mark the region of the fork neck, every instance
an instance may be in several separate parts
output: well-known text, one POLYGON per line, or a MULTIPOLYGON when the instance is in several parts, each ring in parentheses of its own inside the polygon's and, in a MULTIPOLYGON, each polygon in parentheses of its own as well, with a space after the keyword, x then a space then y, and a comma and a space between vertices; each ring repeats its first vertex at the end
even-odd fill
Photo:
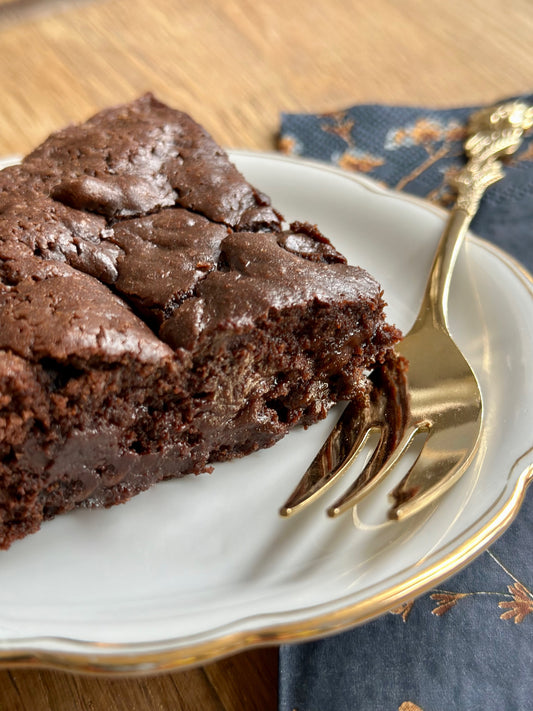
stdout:
POLYGON ((415 324, 420 325, 428 319, 432 320, 434 326, 448 332, 448 301, 451 278, 458 254, 463 242, 472 218, 470 211, 456 206, 451 212, 447 223, 441 236, 430 272, 419 312, 415 324))

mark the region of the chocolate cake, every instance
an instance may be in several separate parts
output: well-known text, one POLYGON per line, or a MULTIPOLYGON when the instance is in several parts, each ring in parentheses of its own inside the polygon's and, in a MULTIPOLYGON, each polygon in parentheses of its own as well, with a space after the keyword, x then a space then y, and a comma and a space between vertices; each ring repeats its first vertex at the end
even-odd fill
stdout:
POLYGON ((204 129, 187 116, 146 95, 130 104, 103 111, 82 125, 69 127, 53 135, 18 165, 0 171, 0 548, 38 529, 44 520, 77 507, 110 506, 124 501, 160 480, 209 470, 214 462, 242 456, 275 443, 296 425, 309 425, 324 417, 334 402, 350 399, 365 404, 369 372, 388 356, 400 333, 385 322, 381 286, 362 268, 350 266, 316 228, 301 222, 287 226, 266 197, 248 183, 204 129))

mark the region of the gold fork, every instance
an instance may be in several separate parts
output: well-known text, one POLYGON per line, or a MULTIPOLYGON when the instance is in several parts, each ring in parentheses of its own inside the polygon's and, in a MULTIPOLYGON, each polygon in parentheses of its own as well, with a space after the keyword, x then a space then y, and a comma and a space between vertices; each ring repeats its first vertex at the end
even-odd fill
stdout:
POLYGON ((389 517, 400 519, 416 513, 439 497, 457 481, 472 461, 479 444, 483 415, 482 396, 475 374, 449 334, 447 305, 452 272, 465 235, 486 188, 505 176, 499 159, 515 152, 520 145, 524 131, 533 126, 533 108, 518 101, 475 112, 470 119, 465 151, 469 161, 455 180, 458 197, 438 245, 419 312, 411 329, 395 350, 409 362, 407 374, 389 363, 376 371, 368 407, 362 412, 349 404, 298 485, 280 511, 282 516, 289 516, 317 498, 348 470, 373 431, 380 432, 379 442, 364 469, 352 485, 326 512, 331 516, 337 516, 352 507, 373 489, 390 471, 418 433, 426 433, 425 442, 415 462, 391 493, 393 503, 389 517))

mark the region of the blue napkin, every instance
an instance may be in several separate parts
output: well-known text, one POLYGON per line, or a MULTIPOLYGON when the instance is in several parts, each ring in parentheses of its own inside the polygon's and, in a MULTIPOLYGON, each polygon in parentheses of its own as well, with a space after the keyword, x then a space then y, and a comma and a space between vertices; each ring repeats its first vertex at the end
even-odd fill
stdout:
MULTIPOLYGON (((533 495, 530 491, 514 523, 495 544, 461 572, 428 593, 367 624, 326 639, 298 645, 285 645, 280 648, 279 711, 526 711, 533 708, 533 495)), ((452 205, 455 197, 448 178, 464 164, 463 147, 466 120, 476 107, 441 110, 373 105, 362 105, 328 114, 283 114, 278 147, 285 153, 326 161, 350 171, 360 172, 388 186, 420 196, 444 206, 452 205)), ((476 234, 498 245, 533 272, 533 130, 506 166, 506 179, 489 188, 471 228, 476 234)), ((533 95, 520 98, 533 105, 533 95)))

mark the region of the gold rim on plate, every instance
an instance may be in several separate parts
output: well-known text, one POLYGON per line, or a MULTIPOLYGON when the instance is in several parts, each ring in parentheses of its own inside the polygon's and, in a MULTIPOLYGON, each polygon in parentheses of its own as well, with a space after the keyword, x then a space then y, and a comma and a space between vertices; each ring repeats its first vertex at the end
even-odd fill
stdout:
MULTIPOLYGON (((269 623, 269 615, 254 615, 245 622, 253 621, 258 629, 216 634, 214 639, 200 640, 194 636, 149 642, 112 644, 50 636, 0 641, 0 664, 7 666, 46 667, 73 672, 120 675, 135 675, 189 668, 256 647, 307 641, 342 631, 366 622, 423 593, 457 572, 490 546, 507 528, 515 518, 525 497, 528 485, 533 479, 533 445, 515 460, 508 473, 507 480, 516 475, 517 480, 510 495, 489 521, 449 554, 431 566, 371 597, 330 612, 314 612, 312 607, 305 610, 305 619, 286 623, 269 623)), ((391 191, 362 176, 350 174, 326 164, 267 153, 259 155, 280 161, 296 163, 335 173, 375 193, 413 203, 444 218, 446 211, 417 197, 391 191)), ((522 265, 497 247, 469 233, 468 239, 491 253, 519 279, 533 299, 533 278, 522 265)), ((236 155, 253 157, 259 154, 250 151, 231 151, 236 155)), ((475 523, 468 528, 475 528, 475 523)))

